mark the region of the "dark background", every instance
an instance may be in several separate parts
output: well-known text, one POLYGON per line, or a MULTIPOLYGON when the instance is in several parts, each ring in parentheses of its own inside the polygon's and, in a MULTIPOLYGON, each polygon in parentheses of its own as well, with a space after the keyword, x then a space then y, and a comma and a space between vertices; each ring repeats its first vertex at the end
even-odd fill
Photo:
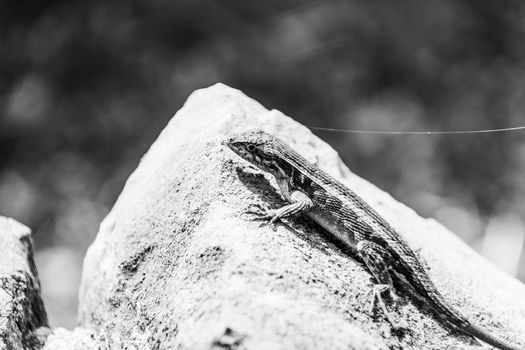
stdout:
MULTIPOLYGON (((83 257, 101 222, 144 152, 193 90, 220 81, 239 89, 270 108, 276 108, 309 126, 394 131, 427 130, 466 130, 525 125, 525 6, 523 1, 440 0, 362 1, 323 1, 133 0, 101 1, 58 0, 52 1, 0 1, 0 215, 10 216, 33 228, 37 262, 42 279, 44 296, 53 326, 74 327, 78 281, 83 257)), ((525 132, 466 135, 361 135, 315 131, 337 149, 350 168, 426 216, 436 217, 474 248, 504 270, 525 280, 524 233, 525 195, 525 132)))

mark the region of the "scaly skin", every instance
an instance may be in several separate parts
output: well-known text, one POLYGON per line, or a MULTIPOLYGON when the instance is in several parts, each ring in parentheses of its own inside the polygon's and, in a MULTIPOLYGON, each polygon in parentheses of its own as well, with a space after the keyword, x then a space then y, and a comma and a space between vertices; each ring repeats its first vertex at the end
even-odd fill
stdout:
POLYGON ((388 291, 392 299, 396 299, 391 278, 396 278, 411 285, 416 292, 428 300, 436 314, 452 325, 499 349, 506 350, 519 350, 521 349, 488 333, 475 325, 459 312, 448 304, 429 277, 417 255, 398 232, 359 196, 348 188, 304 158, 278 138, 261 131, 252 131, 233 136, 225 144, 242 158, 275 177, 284 197, 290 204, 276 210, 266 210, 261 215, 272 223, 282 218, 304 213, 319 224, 334 238, 355 254, 352 254, 366 265, 379 284, 374 293, 386 313, 381 295, 384 291, 388 291))

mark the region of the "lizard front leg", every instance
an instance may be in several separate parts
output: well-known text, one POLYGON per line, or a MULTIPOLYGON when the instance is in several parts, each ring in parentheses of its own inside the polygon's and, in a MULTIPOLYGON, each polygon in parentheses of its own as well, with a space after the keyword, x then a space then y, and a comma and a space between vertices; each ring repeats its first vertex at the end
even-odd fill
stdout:
POLYGON ((274 225, 278 221, 284 218, 297 215, 304 213, 308 211, 312 208, 313 204, 312 200, 305 194, 303 192, 295 190, 290 193, 289 198, 291 203, 280 208, 276 209, 270 209, 264 208, 260 206, 251 206, 253 207, 244 213, 256 215, 258 220, 268 220, 270 225, 274 225))
POLYGON ((395 303, 398 297, 394 292, 393 282, 389 271, 390 263, 392 259, 391 255, 386 250, 376 243, 366 240, 360 240, 357 245, 357 249, 358 253, 377 282, 374 286, 371 292, 373 298, 371 302, 370 312, 372 312, 376 302, 377 301, 381 307, 387 319, 393 326, 397 327, 397 325, 388 311, 382 296, 383 292, 387 292, 393 302, 395 303))

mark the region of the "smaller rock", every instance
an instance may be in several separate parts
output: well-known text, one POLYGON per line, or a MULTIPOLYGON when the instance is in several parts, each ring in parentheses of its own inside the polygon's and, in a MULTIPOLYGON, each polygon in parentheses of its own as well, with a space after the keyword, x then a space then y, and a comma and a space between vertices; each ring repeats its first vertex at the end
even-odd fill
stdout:
POLYGON ((34 339, 42 339, 35 336, 35 330, 48 325, 47 317, 40 294, 40 284, 33 258, 33 253, 31 241, 31 232, 29 228, 10 218, 0 217, 0 275, 0 348, 14 349, 33 348, 32 345, 37 346, 39 342, 34 339))

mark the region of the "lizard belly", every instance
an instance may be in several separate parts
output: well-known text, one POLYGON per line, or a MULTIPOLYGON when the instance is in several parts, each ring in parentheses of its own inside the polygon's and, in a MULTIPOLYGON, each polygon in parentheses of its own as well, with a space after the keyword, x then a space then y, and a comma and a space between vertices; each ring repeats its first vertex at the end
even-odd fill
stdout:
POLYGON ((355 251, 357 243, 354 236, 353 231, 346 227, 345 223, 338 219, 336 216, 329 212, 318 210, 314 208, 308 212, 308 216, 321 226, 332 235, 335 239, 339 241, 347 247, 355 251))

